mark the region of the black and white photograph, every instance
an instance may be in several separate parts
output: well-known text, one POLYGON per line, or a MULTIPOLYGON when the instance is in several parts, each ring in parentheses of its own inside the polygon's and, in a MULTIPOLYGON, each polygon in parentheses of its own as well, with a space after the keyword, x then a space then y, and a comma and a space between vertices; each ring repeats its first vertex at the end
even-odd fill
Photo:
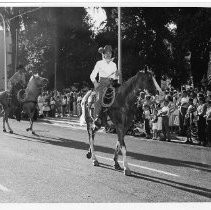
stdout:
MULTIPOLYGON (((65 209, 74 209, 82 207, 90 209, 150 209, 150 203, 154 209, 173 208, 177 209, 196 208, 210 209, 211 195, 211 3, 190 2, 186 3, 106 2, 61 2, 57 1, 29 2, 7 1, 0 3, 0 209, 4 208, 4 204, 16 204, 11 209, 24 209, 18 204, 50 204, 42 209, 63 209, 59 204, 66 204, 65 209)), ((39 205, 33 209, 39 209, 39 205)))

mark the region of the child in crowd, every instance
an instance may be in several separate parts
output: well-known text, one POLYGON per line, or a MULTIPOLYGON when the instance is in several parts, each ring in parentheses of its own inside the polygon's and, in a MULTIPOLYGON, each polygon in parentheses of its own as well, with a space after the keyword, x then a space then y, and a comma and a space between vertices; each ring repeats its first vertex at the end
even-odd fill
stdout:
POLYGON ((156 140, 158 136, 157 136, 158 122, 158 115, 157 117, 158 112, 156 108, 155 108, 153 112, 152 121, 152 128, 153 136, 153 140, 156 140))
POLYGON ((186 143, 193 143, 192 138, 193 133, 195 129, 194 123, 193 119, 194 121, 194 112, 196 111, 196 107, 193 103, 193 98, 189 98, 189 104, 185 117, 185 122, 184 122, 187 129, 187 139, 186 143))
POLYGON ((62 116, 61 115, 61 103, 62 105, 61 99, 59 95, 57 95, 55 103, 56 102, 55 106, 56 105, 57 118, 58 117, 62 116))
POLYGON ((158 117, 157 124, 157 137, 160 141, 162 129, 162 118, 161 113, 162 109, 161 111, 161 105, 159 104, 157 104, 157 119, 158 117))
POLYGON ((82 97, 82 93, 80 92, 77 97, 77 115, 79 118, 82 113, 81 106, 82 97))
POLYGON ((54 97, 51 97, 50 101, 50 105, 51 111, 50 110, 51 116, 51 117, 55 117, 56 107, 55 106, 55 102, 56 104, 54 97))
POLYGON ((167 137, 169 142, 171 140, 170 135, 169 120, 169 109, 168 105, 169 103, 166 99, 164 102, 164 105, 162 109, 161 108, 162 124, 162 132, 164 136, 164 139, 163 139, 165 142, 167 137))
POLYGON ((66 114, 67 102, 67 97, 68 96, 64 95, 62 101, 62 115, 64 118, 66 114))
POLYGON ((211 147, 211 99, 209 98, 207 102, 207 106, 205 118, 206 120, 206 142, 207 146, 211 147))
POLYGON ((49 116, 50 106, 50 99, 47 93, 44 99, 44 102, 43 113, 45 117, 48 117, 49 116))
POLYGON ((150 118, 150 108, 148 104, 146 103, 145 102, 143 106, 144 118, 144 124, 146 136, 147 139, 149 139, 151 134, 150 131, 150 122, 149 124, 150 118))

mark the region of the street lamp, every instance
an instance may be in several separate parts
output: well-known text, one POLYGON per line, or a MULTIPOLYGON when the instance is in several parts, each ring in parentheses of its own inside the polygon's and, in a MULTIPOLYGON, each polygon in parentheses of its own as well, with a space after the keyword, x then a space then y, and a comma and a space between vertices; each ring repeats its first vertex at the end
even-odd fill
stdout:
POLYGON ((4 31, 4 70, 5 84, 5 92, 7 89, 7 56, 6 41, 6 32, 5 21, 3 16, 0 12, 0 15, 2 19, 4 31))

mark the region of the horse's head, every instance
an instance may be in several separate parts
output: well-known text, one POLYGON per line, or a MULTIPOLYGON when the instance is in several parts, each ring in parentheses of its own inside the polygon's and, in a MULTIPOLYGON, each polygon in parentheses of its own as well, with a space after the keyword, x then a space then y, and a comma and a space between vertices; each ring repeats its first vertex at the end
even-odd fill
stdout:
POLYGON ((17 95, 18 101, 23 102, 31 97, 30 101, 31 100, 36 100, 36 98, 41 92, 42 88, 46 87, 48 83, 48 80, 45 78, 41 77, 37 75, 33 75, 30 79, 28 83, 27 88, 24 92, 24 94, 21 92, 24 90, 20 90, 17 95))
POLYGON ((142 89, 144 90, 144 89, 148 91, 150 94, 155 95, 156 95, 157 91, 159 91, 155 81, 155 79, 152 72, 150 71, 139 71, 137 74, 139 82, 138 80, 139 85, 140 84, 142 89))
POLYGON ((28 86, 34 87, 34 88, 42 90, 41 89, 45 87, 46 87, 48 83, 48 79, 41 77, 38 75, 34 75, 30 78, 28 86))

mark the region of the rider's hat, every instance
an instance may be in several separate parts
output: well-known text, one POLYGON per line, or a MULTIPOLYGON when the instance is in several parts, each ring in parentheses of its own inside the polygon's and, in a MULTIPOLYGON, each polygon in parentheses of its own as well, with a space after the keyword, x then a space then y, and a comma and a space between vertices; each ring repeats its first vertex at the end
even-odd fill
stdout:
POLYGON ((103 49, 103 47, 100 47, 98 50, 99 53, 104 54, 107 52, 112 52, 112 46, 110 45, 106 45, 103 49))

